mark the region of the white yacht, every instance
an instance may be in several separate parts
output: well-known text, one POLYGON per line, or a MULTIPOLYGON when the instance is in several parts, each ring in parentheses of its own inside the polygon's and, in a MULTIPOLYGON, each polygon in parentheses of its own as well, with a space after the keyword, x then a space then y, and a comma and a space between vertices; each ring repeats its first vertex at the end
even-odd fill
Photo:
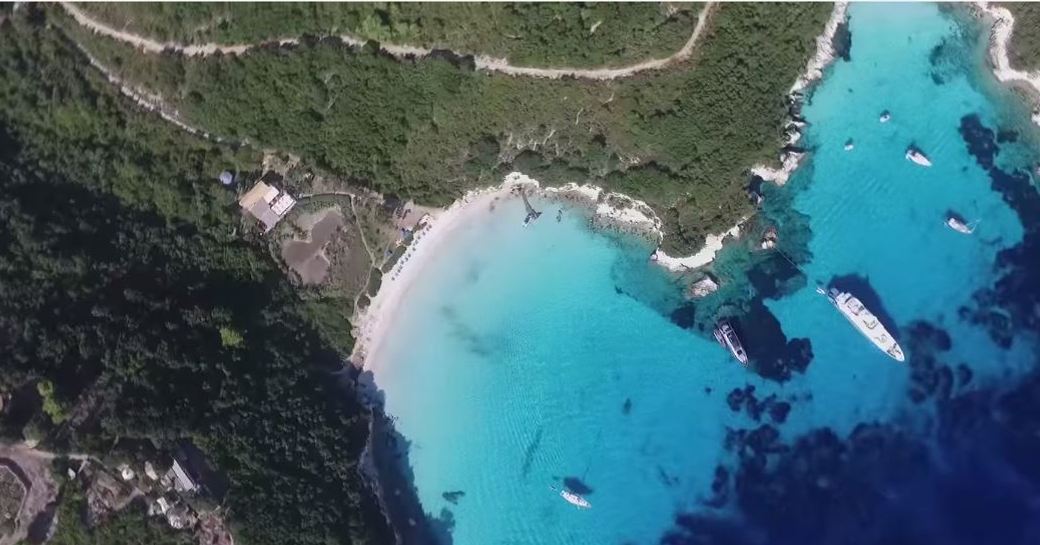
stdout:
POLYGON ((925 167, 931 167, 932 163, 928 157, 919 149, 915 146, 912 145, 908 147, 905 155, 906 159, 918 165, 925 167))
POLYGON ((714 330, 714 335, 716 339, 723 347, 727 348, 734 357, 743 365, 747 365, 748 361, 747 355, 737 334, 728 321, 723 320, 719 322, 714 330))
POLYGON ((878 348, 897 361, 902 363, 905 359, 904 354, 899 344, 879 321, 877 317, 873 314, 855 297, 851 293, 838 291, 835 287, 825 291, 822 287, 817 287, 817 292, 827 297, 845 318, 855 326, 857 330, 867 338, 878 348))
POLYGON ((946 222, 946 225, 953 230, 960 233, 968 235, 973 234, 977 222, 972 222, 971 224, 967 224, 955 215, 949 215, 946 222))

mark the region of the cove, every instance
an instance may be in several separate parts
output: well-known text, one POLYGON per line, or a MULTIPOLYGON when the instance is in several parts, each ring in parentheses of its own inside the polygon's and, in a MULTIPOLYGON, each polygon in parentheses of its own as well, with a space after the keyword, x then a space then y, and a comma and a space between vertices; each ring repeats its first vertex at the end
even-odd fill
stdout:
MULTIPOLYGON (((1035 161, 1025 120, 987 81, 976 24, 931 5, 854 4, 849 14, 850 54, 830 68, 801 113, 811 123, 804 138, 812 157, 784 188, 769 189, 767 199, 785 203, 766 214, 786 238, 794 225, 807 234, 799 267, 806 284, 792 292, 760 297, 761 310, 775 318, 787 338, 809 339, 813 356, 808 368, 779 383, 744 369, 706 335, 675 325, 671 312, 683 305, 680 286, 647 259, 650 247, 591 230, 583 210, 534 198, 544 216, 527 228, 520 226, 525 211, 518 199, 505 200, 459 228, 435 259, 412 265, 422 266, 374 372, 398 432, 409 442, 407 456, 424 512, 451 523, 451 541, 458 544, 513 543, 547 544, 694 543, 697 536, 731 536, 734 544, 816 542, 825 483, 842 483, 853 471, 792 481, 782 469, 804 452, 855 453, 868 438, 906 456, 883 460, 883 467, 926 468, 918 474, 932 475, 936 430, 962 430, 949 416, 975 393, 1014 387, 1036 368, 1036 335, 1016 330, 1011 343, 1000 343, 973 315, 977 295, 1001 279, 1000 252, 1021 244, 1027 232, 960 130, 965 116, 975 116, 983 126, 1019 134, 1018 140, 1001 142, 997 161, 1005 170, 1026 169, 1035 161), (896 364, 858 335, 812 288, 841 278, 875 294, 908 353, 907 365, 896 364), (942 225, 949 210, 980 222, 975 235, 961 236, 942 225), (584 494, 593 508, 577 511, 553 490, 565 485, 584 494), (935 164, 926 170, 902 158, 911 143, 925 151, 935 164), (774 488, 807 486, 800 509, 774 488), (893 116, 887 124, 878 121, 886 109, 893 116)), ((751 262, 752 241, 724 249, 715 268, 725 284, 718 298, 757 289, 742 265, 751 262)), ((893 485, 887 475, 864 488, 903 510, 930 494, 908 492, 903 482, 931 492, 947 480, 903 477, 893 485)), ((926 513, 941 528, 951 523, 942 504, 926 513)), ((851 523, 833 530, 849 537, 859 530, 851 523)), ((975 458, 949 455, 952 466, 975 458)), ((990 537, 983 528, 959 535, 990 537)))

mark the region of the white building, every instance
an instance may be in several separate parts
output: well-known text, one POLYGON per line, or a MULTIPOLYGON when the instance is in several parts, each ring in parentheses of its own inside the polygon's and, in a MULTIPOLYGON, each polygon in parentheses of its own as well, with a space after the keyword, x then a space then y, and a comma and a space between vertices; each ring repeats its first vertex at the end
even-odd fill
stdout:
POLYGON ((264 233, 268 233, 296 203, 295 199, 286 192, 262 182, 257 182, 239 201, 241 208, 255 218, 263 225, 264 233))
POLYGON ((182 493, 191 493, 197 491, 198 487, 178 461, 174 460, 172 465, 166 476, 173 484, 175 490, 182 493))

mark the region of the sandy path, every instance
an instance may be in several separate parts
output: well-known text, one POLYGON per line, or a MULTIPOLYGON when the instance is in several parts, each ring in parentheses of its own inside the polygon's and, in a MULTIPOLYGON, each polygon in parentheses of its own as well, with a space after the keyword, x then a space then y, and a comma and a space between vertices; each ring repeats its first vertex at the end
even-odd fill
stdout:
MULTIPOLYGON (((699 13, 697 22, 689 38, 682 48, 666 58, 649 60, 623 67, 613 68, 587 69, 562 67, 558 68, 547 68, 516 66, 509 63, 507 59, 497 58, 479 54, 473 55, 476 70, 502 73, 508 75, 557 79, 565 77, 594 80, 609 80, 636 75, 641 72, 660 69, 687 58, 691 55, 698 40, 703 34, 710 14, 718 7, 718 2, 707 2, 699 13)), ((192 45, 173 42, 161 42, 142 36, 114 28, 92 17, 73 4, 61 1, 60 6, 81 25, 99 34, 127 43, 144 52, 156 54, 168 51, 188 56, 208 56, 216 54, 241 55, 255 48, 274 44, 285 46, 299 44, 299 38, 284 38, 249 44, 223 44, 211 43, 192 45)), ((397 58, 424 57, 433 53, 432 49, 406 45, 379 43, 381 50, 397 58)), ((367 41, 350 35, 338 35, 338 39, 351 46, 362 47, 367 41)), ((469 53, 451 51, 456 55, 469 57, 469 53)))

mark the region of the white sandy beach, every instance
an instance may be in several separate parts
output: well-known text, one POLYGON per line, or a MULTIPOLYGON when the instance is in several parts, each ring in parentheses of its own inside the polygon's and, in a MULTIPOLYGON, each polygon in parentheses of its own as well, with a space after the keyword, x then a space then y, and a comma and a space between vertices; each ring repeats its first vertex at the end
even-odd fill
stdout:
POLYGON ((492 202, 499 198, 509 198, 513 185, 505 182, 503 185, 469 192, 446 209, 436 212, 431 212, 424 226, 415 232, 414 238, 408 249, 389 272, 384 274, 380 288, 368 307, 358 316, 357 339, 352 361, 367 370, 377 371, 380 350, 397 313, 403 309, 409 292, 418 276, 428 262, 438 256, 438 248, 451 239, 458 227, 476 220, 479 215, 489 213, 492 202))
MULTIPOLYGON (((398 312, 405 307, 408 294, 421 271, 426 269, 425 264, 437 258, 439 248, 453 237, 454 232, 461 226, 477 220, 480 215, 490 213, 491 204, 498 199, 517 198, 514 188, 519 185, 534 188, 542 188, 538 181, 515 171, 504 178, 502 185, 469 192, 446 209, 430 213, 427 222, 417 232, 408 250, 388 273, 384 275, 380 289, 367 308, 357 316, 356 347, 351 359, 366 370, 377 371, 379 363, 379 353, 398 312)), ((663 237, 661 221, 646 203, 620 194, 606 192, 597 186, 568 184, 563 186, 540 189, 542 195, 549 198, 572 196, 587 203, 598 222, 645 232, 658 241, 663 237)), ((721 234, 708 236, 702 249, 691 256, 673 257, 660 250, 654 253, 656 262, 667 269, 678 272, 710 264, 722 246, 725 238, 739 235, 739 224, 721 234)))

